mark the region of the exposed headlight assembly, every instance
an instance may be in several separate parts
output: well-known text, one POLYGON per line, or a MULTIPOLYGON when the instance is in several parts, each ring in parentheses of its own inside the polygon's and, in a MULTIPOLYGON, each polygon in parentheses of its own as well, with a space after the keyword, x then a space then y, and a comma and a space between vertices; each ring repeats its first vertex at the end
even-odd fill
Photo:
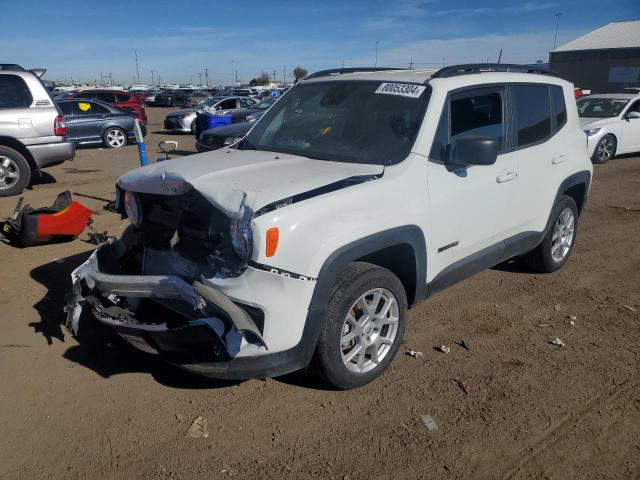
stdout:
POLYGON ((247 262, 251 256, 253 248, 253 233, 251 227, 251 220, 253 216, 253 212, 249 208, 245 207, 244 215, 239 219, 231 219, 229 229, 230 237, 230 241, 234 251, 240 258, 243 262, 247 262))
POLYGON ((124 194, 124 207, 125 213, 128 218, 133 225, 138 226, 142 223, 142 210, 138 196, 133 192, 127 190, 124 194))
POLYGON ((602 128, 592 128, 594 129, 590 129, 584 130, 584 131, 588 137, 589 137, 598 133, 601 129, 602 128))

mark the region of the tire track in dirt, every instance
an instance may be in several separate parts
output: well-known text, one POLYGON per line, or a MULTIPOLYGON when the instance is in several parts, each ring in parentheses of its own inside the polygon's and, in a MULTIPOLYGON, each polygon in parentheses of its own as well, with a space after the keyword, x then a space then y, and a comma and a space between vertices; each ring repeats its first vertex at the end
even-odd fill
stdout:
POLYGON ((584 417, 599 406, 619 400, 625 394, 637 388, 640 383, 640 379, 637 376, 617 384, 606 392, 600 394, 593 397, 584 403, 582 407, 563 417, 557 425, 548 429, 525 447, 519 452, 520 459, 514 462, 506 468, 501 476, 504 479, 513 479, 526 468, 534 462, 540 454, 553 447, 559 442, 567 437, 581 422, 584 417))

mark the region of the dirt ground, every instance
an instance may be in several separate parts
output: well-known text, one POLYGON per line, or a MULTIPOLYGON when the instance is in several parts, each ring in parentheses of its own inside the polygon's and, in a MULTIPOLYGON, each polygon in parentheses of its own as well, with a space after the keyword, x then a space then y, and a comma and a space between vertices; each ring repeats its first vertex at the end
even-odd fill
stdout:
MULTIPOLYGON (((596 168, 591 196, 581 222, 575 251, 563 271, 549 275, 529 274, 509 264, 480 274, 441 293, 410 312, 405 344, 385 375, 369 386, 350 392, 328 391, 311 377, 298 373, 281 378, 230 383, 201 379, 155 361, 109 335, 98 332, 76 341, 62 326, 64 295, 70 288, 69 272, 86 258, 93 246, 81 240, 20 250, 0 243, 0 479, 67 478, 136 478, 140 479, 283 478, 389 479, 402 478, 576 478, 640 478, 640 158, 627 157, 596 168), (188 438, 184 434, 197 416, 208 418, 208 438, 188 438), (426 413, 437 421, 438 433, 431 433, 419 420, 426 413), (461 377, 468 387, 468 396, 451 380, 461 377), (449 354, 438 353, 433 347, 442 344, 452 346, 449 354), (415 359, 404 353, 411 349, 422 351, 425 357, 415 359), (556 336, 565 341, 564 349, 548 343, 556 336), (455 344, 464 339, 470 352, 455 344)), ((119 175, 137 164, 137 147, 118 150, 80 149, 75 160, 49 169, 38 185, 24 193, 27 204, 48 206, 63 189, 98 198, 75 197, 96 211, 96 230, 118 235, 127 223, 103 209, 103 199, 114 199, 114 183, 119 175)), ((155 159, 157 142, 163 138, 178 139, 181 150, 194 151, 193 137, 158 134, 168 109, 149 109, 149 156, 155 159)), ((1 198, 0 218, 12 213, 17 198, 1 198)))

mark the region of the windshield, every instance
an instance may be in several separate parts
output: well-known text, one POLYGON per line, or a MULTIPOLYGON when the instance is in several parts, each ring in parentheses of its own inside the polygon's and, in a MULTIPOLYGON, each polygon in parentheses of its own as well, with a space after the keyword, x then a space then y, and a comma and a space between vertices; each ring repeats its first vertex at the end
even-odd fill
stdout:
POLYGON ((429 96, 428 87, 422 85, 389 83, 378 81, 330 81, 301 84, 293 88, 267 111, 239 147, 294 154, 316 159, 386 165, 396 164, 406 158, 415 140, 425 112, 429 96))
POLYGON ((577 104, 578 112, 580 117, 597 118, 606 118, 618 116, 629 101, 626 99, 604 98, 590 97, 586 97, 578 100, 577 104))
POLYGON ((201 108, 210 107, 214 105, 223 99, 225 97, 212 97, 197 104, 196 107, 201 108))
POLYGON ((273 98, 269 99, 263 100, 257 103, 250 107, 250 108, 261 109, 267 109, 273 105, 277 99, 273 98))

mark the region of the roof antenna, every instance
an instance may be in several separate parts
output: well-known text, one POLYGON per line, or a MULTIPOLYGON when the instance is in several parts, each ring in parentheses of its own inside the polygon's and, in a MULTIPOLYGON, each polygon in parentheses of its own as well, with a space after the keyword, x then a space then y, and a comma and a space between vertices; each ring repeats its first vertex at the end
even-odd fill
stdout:
POLYGON ((500 64, 501 60, 502 52, 504 50, 500 49, 500 51, 497 63, 500 64))

